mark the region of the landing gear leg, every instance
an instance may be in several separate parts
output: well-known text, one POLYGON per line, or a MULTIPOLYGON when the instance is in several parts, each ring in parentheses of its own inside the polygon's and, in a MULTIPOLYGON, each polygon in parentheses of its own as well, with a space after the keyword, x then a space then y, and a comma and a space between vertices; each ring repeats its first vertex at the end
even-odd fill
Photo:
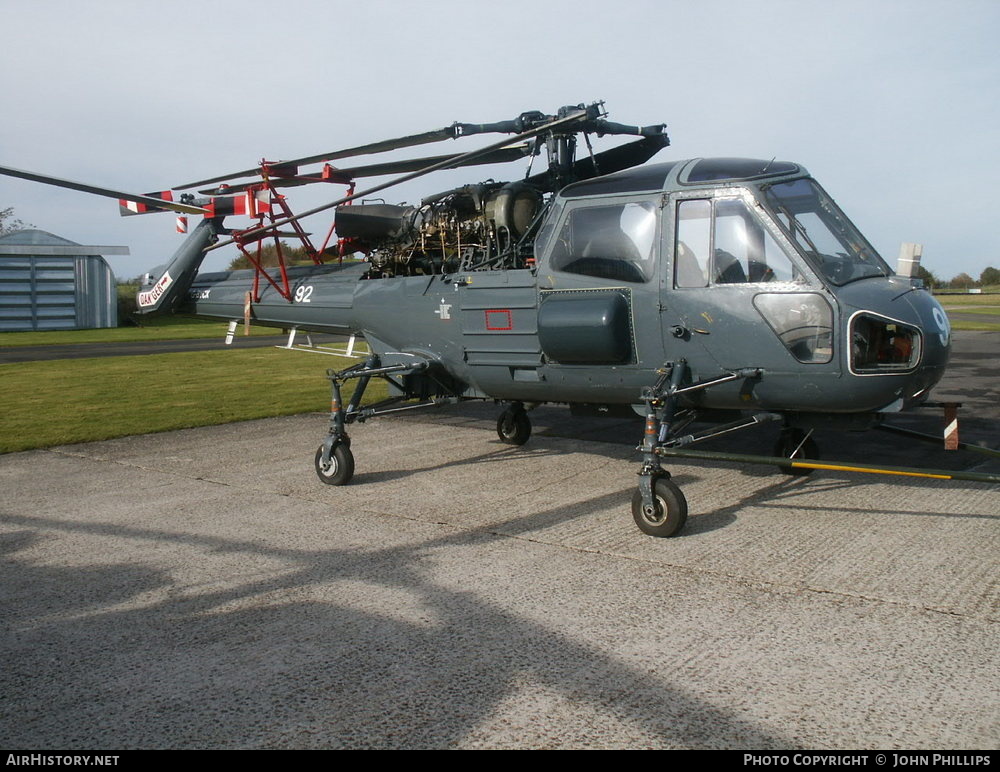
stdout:
MULTIPOLYGON (((347 484, 352 479, 354 472, 354 458, 350 446, 350 438, 346 431, 345 411, 342 406, 341 379, 335 376, 330 376, 332 392, 329 433, 315 454, 315 468, 318 478, 325 484, 338 486, 347 484)), ((348 407, 348 412, 356 411, 370 378, 363 375, 348 407)), ((378 366, 378 358, 373 356, 363 365, 367 370, 378 366)))
POLYGON ((515 402, 506 408, 500 415, 497 422, 497 433, 500 440, 507 444, 518 446, 525 444, 530 437, 532 428, 530 420, 525 410, 523 402, 515 402))
MULTIPOLYGON (((345 426, 356 421, 361 422, 376 416, 458 402, 460 398, 457 394, 427 397, 415 404, 401 404, 417 397, 408 390, 406 382, 397 377, 427 372, 428 362, 415 357, 411 362, 381 366, 379 356, 373 353, 365 362, 342 371, 327 370, 327 376, 331 383, 331 409, 328 435, 317 451, 315 459, 316 474, 323 483, 331 485, 344 485, 350 481, 354 472, 354 457, 350 450, 351 442, 345 426), (367 388, 373 378, 382 378, 393 387, 397 395, 363 408, 361 403, 367 388), (344 382, 357 378, 357 385, 347 407, 343 407, 341 390, 344 382)), ((431 374, 427 376, 435 386, 443 390, 449 388, 431 374)))
POLYGON ((646 403, 646 418, 643 442, 640 448, 643 455, 643 462, 639 474, 639 486, 632 499, 633 519, 640 530, 649 535, 659 537, 672 537, 681 531, 687 519, 687 502, 679 487, 671 481, 669 472, 662 468, 656 448, 669 432, 670 424, 674 417, 676 401, 671 393, 680 387, 686 372, 686 363, 682 360, 663 373, 654 386, 644 392, 643 397, 646 403), (665 396, 663 388, 669 378, 670 386, 665 396))

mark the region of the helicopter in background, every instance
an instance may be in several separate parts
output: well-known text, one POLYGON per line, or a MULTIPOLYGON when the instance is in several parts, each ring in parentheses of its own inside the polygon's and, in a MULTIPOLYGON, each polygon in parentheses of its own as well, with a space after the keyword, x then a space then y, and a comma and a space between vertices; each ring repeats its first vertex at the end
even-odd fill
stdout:
MULTIPOLYGON (((645 417, 639 484, 631 505, 636 525, 648 535, 673 537, 687 521, 687 501, 660 460, 669 457, 726 458, 688 448, 707 439, 772 422, 783 427, 772 457, 742 456, 798 475, 819 467, 918 475, 923 471, 821 463, 811 433, 818 427, 861 429, 880 426, 885 416, 924 404, 946 367, 951 343, 947 316, 919 280, 895 274, 818 183, 798 163, 738 158, 699 158, 647 164, 669 142, 664 125, 628 126, 608 121, 601 102, 487 124, 456 123, 438 130, 200 180, 174 189, 206 188, 174 197, 170 191, 138 197, 0 167, 1 172, 121 198, 123 213, 174 210, 204 216, 158 277, 136 295, 140 313, 175 312, 302 331, 363 335, 371 353, 362 364, 329 374, 332 392, 329 428, 313 459, 319 480, 334 486, 350 482, 355 464, 347 426, 376 416, 475 399, 504 403, 496 428, 501 441, 520 446, 531 437, 530 410, 543 403, 566 403, 576 412, 609 415, 634 412, 645 417), (436 193, 413 205, 366 201, 366 197, 437 170, 528 158, 528 169, 519 181, 471 183, 436 193), (331 161, 486 133, 505 134, 503 139, 470 152, 340 168, 331 161), (344 184, 348 193, 330 204, 293 215, 281 190, 311 183, 344 184), (254 267, 247 271, 198 272, 206 252, 234 243, 254 267), (316 247, 299 221, 332 208, 337 212, 323 242, 316 247), (313 265, 287 265, 281 238, 298 239, 313 265), (388 382, 390 398, 363 406, 364 392, 373 378, 388 382), (640 138, 595 154, 591 136, 630 135, 640 138), (239 231, 226 228, 222 220, 233 214, 248 214, 257 224, 239 231), (265 268, 260 256, 264 242, 273 242, 279 265, 265 268), (362 191, 355 190, 359 178, 402 175, 362 191), (342 400, 342 386, 357 381, 349 401, 342 400), (691 426, 706 420, 717 422, 696 433, 691 426), (303 174, 301 167, 322 162, 321 170, 303 174), (547 167, 532 171, 544 150, 547 167), (577 158, 580 136, 589 152, 577 158)), ((998 476, 946 471, 937 477, 1000 481, 998 476)))

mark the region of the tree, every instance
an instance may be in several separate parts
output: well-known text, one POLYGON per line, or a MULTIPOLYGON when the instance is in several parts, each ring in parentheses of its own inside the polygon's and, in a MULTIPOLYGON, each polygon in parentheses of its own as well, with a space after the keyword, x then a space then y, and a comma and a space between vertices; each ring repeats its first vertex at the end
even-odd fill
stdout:
POLYGON ((917 278, 922 279, 927 289, 933 289, 941 284, 940 280, 930 271, 921 264, 918 268, 917 278))
POLYGON ((1000 285, 1000 269, 990 266, 983 270, 980 277, 980 285, 984 287, 990 285, 1000 285))
POLYGON ((0 209, 0 236, 15 231, 33 227, 31 224, 25 223, 19 219, 13 217, 14 208, 8 207, 4 209, 0 209))
MULTIPOLYGON (((312 262, 306 254, 304 247, 290 247, 286 242, 282 242, 282 251, 286 264, 308 263, 312 262)), ((274 267, 278 265, 277 252, 273 243, 264 244, 259 259, 255 248, 248 248, 249 252, 265 267, 274 267)), ((254 267, 241 252, 228 266, 228 270, 234 270, 245 269, 254 267)))
POLYGON ((966 273, 963 272, 953 278, 949 284, 952 289, 967 289, 976 285, 976 281, 966 273))

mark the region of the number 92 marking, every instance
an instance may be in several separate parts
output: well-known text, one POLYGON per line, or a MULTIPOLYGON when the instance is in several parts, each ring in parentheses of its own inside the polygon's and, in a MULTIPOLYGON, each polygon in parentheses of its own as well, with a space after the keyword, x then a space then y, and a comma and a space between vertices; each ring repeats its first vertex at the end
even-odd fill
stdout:
POLYGON ((294 296, 295 302, 307 303, 311 302, 311 296, 313 292, 313 285, 307 285, 305 286, 299 286, 296 290, 294 296))

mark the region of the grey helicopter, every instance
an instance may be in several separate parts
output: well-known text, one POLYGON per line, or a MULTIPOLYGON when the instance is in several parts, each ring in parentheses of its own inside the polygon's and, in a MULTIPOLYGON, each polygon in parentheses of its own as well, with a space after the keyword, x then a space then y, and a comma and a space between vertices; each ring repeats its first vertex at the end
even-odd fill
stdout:
MULTIPOLYGON (((175 313, 296 330, 363 336, 371 352, 362 364, 329 373, 332 395, 328 430, 313 459, 319 481, 334 486, 350 483, 356 466, 347 427, 381 415, 472 400, 502 403, 496 431, 502 442, 522 446, 531 436, 530 410, 544 403, 568 404, 574 412, 603 415, 638 414, 646 419, 632 516, 643 533, 664 537, 679 534, 688 516, 687 501, 662 461, 674 457, 734 460, 730 455, 689 449, 699 442, 771 422, 781 426, 773 456, 737 456, 799 475, 820 468, 920 475, 922 470, 820 462, 812 433, 818 428, 878 429, 887 416, 925 404, 947 365, 952 338, 947 316, 919 279, 895 273, 802 164, 743 158, 702 158, 646 163, 669 143, 665 125, 629 126, 607 121, 602 101, 485 124, 456 123, 442 129, 250 169, 179 186, 174 191, 212 185, 193 194, 165 192, 136 196, 0 166, 1 173, 119 198, 123 214, 170 210, 204 216, 165 267, 136 295, 139 313, 175 313), (373 194, 434 171, 527 158, 528 170, 519 181, 469 184, 443 191, 412 205, 371 201, 373 194), (501 140, 470 152, 346 167, 332 166, 331 161, 486 133, 504 134, 501 140), (299 215, 291 213, 281 189, 312 183, 347 184, 347 196, 299 215), (254 267, 243 271, 198 271, 207 252, 235 243, 254 267), (316 247, 299 220, 332 209, 336 216, 324 242, 316 247), (281 237, 301 240, 314 264, 285 265, 281 237), (591 138, 609 134, 639 137, 609 150, 594 153, 591 138), (390 397, 372 404, 362 403, 372 378, 387 382, 390 397), (258 221, 242 231, 226 228, 223 219, 245 213, 258 221), (273 241, 279 266, 264 267, 259 249, 273 241), (358 178, 402 175, 358 192, 358 178), (357 383, 345 404, 341 389, 349 380, 357 383), (322 170, 305 174, 300 167, 323 162, 322 170), (533 172, 533 162, 544 154, 547 166, 533 172), (577 158, 581 136, 588 152, 577 158)), ((1000 481, 995 475, 927 470, 927 476, 1000 481)))

